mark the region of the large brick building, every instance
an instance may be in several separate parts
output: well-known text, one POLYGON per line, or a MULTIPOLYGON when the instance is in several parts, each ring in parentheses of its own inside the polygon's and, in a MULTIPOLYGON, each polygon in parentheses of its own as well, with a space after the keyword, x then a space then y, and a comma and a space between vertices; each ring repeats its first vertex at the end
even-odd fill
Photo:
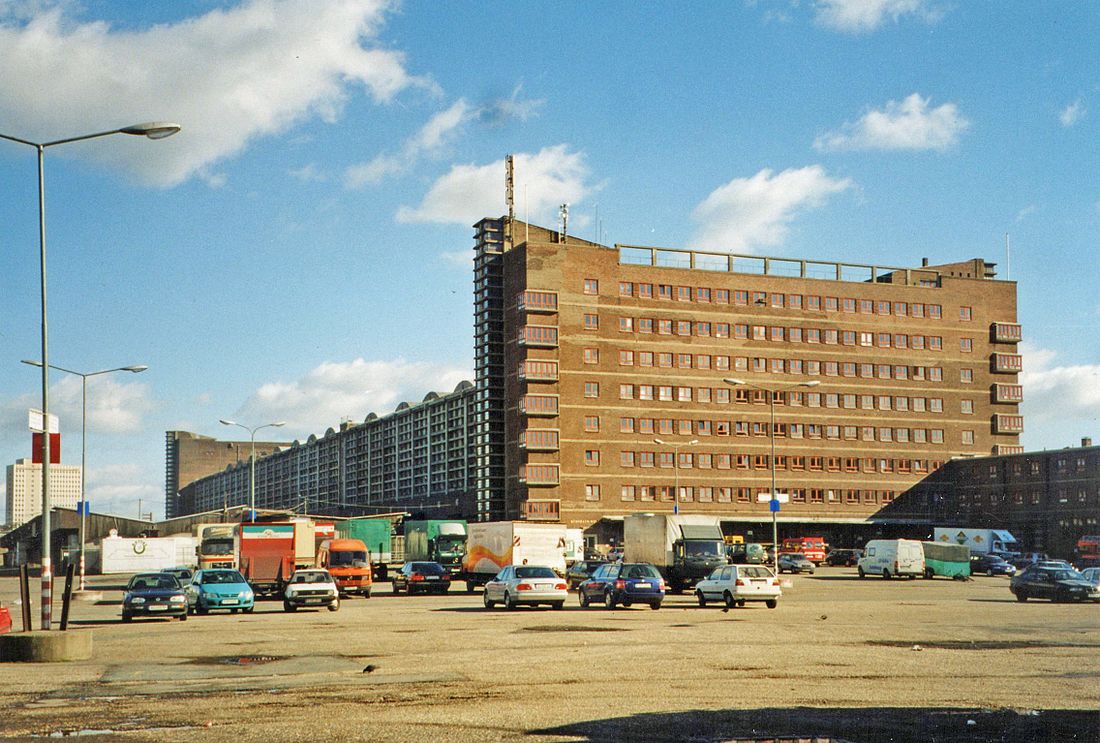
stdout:
POLYGON ((584 527, 634 511, 679 510, 718 514, 728 521, 763 522, 771 517, 757 494, 771 492, 770 390, 774 392, 776 490, 790 494, 782 519, 825 524, 862 523, 950 458, 1018 452, 1022 427, 1015 283, 994 279, 993 266, 982 260, 902 268, 630 246, 607 247, 504 218, 483 220, 475 226, 475 327, 477 511, 479 519, 550 519, 584 527))
MULTIPOLYGON (((169 519, 195 512, 185 503, 181 502, 179 494, 184 487, 198 479, 219 472, 232 465, 250 461, 252 449, 251 441, 225 441, 185 431, 167 431, 165 447, 165 518, 169 519)), ((256 455, 258 459, 290 446, 290 442, 256 441, 255 446, 256 455)))

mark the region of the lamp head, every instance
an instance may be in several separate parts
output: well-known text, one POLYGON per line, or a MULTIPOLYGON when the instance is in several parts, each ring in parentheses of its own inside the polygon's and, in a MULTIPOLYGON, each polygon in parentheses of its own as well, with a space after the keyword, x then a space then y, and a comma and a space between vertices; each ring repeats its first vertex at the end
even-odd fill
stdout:
POLYGON ((21 363, 37 367, 41 367, 42 365, 41 361, 23 359, 25 360, 21 360, 21 363))
POLYGON ((241 425, 233 421, 224 419, 219 419, 219 422, 224 425, 232 426, 239 425, 241 425))
POLYGON ((122 133, 138 136, 143 136, 154 140, 167 138, 179 132, 181 129, 180 125, 170 122, 148 122, 127 127, 118 130, 122 133))
POLYGON ((812 381, 803 382, 799 384, 799 386, 808 387, 814 387, 820 385, 820 381, 816 380, 810 380, 812 381))
POLYGON ((739 385, 744 385, 747 383, 741 379, 733 378, 724 378, 723 381, 728 384, 736 386, 739 385))
POLYGON ((145 371, 149 368, 147 365, 134 365, 123 367, 122 370, 127 371, 134 373, 139 373, 145 371))

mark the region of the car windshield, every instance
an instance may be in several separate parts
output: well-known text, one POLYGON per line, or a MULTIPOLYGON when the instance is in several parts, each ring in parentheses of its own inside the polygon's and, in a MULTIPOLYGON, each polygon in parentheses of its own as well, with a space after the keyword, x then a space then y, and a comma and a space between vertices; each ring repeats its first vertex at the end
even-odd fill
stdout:
POLYGON ((209 555, 226 555, 234 553, 234 542, 232 538, 209 538, 202 541, 202 553, 209 555))
POLYGON ((623 568, 622 577, 626 579, 641 579, 658 578, 660 577, 655 568, 649 565, 630 565, 623 568))
POLYGON ((329 555, 329 565, 336 567, 366 567, 367 555, 365 551, 352 550, 342 551, 332 551, 329 555))
POLYGON ((522 579, 531 578, 554 578, 558 577, 550 567, 521 566, 516 568, 515 572, 517 577, 522 579))
POLYGON ((426 575, 440 575, 446 572, 440 564, 432 562, 427 562, 423 563, 414 563, 412 567, 412 572, 415 574, 426 575))
POLYGON ((738 572, 742 575, 751 578, 768 578, 772 577, 771 572, 766 568, 755 566, 746 567, 740 568, 738 572))
POLYGON ((293 574, 292 583, 324 583, 329 582, 329 577, 327 573, 319 571, 313 572, 301 572, 293 574))
POLYGON ((702 541, 690 540, 685 542, 684 547, 686 556, 690 558, 699 558, 722 557, 725 553, 725 549, 724 542, 716 541, 702 541))
POLYGON ((179 589, 179 584, 176 578, 169 574, 158 574, 154 575, 139 575, 132 578, 127 590, 173 589, 179 589))
POLYGON ((236 570, 222 570, 218 571, 209 571, 204 573, 202 580, 203 584, 227 584, 244 583, 246 582, 242 575, 236 570))

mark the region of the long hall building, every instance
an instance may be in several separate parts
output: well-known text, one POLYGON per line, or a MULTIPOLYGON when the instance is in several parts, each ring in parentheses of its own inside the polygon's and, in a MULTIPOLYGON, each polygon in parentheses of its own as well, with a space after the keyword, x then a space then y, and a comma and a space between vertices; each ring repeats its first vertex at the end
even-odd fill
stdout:
POLYGON ((759 496, 771 492, 773 465, 777 492, 789 495, 781 519, 805 522, 862 523, 950 458, 1020 452, 1022 386, 1015 282, 995 280, 994 266, 981 259, 905 268, 631 246, 608 247, 502 217, 475 224, 476 512, 482 520, 510 519, 557 520, 584 527, 631 512, 673 510, 721 515, 726 521, 763 522, 771 517, 759 496))

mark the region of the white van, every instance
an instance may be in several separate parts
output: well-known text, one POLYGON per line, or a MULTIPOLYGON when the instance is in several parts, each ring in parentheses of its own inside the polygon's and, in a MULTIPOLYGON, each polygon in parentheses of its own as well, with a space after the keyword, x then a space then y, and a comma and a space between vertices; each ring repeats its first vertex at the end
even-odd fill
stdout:
POLYGON ((910 578, 923 575, 925 567, 923 547, 919 541, 902 539, 895 540, 872 540, 867 542, 864 548, 864 556, 860 558, 857 564, 859 577, 862 578, 869 574, 880 575, 887 579, 897 576, 906 576, 910 578))

